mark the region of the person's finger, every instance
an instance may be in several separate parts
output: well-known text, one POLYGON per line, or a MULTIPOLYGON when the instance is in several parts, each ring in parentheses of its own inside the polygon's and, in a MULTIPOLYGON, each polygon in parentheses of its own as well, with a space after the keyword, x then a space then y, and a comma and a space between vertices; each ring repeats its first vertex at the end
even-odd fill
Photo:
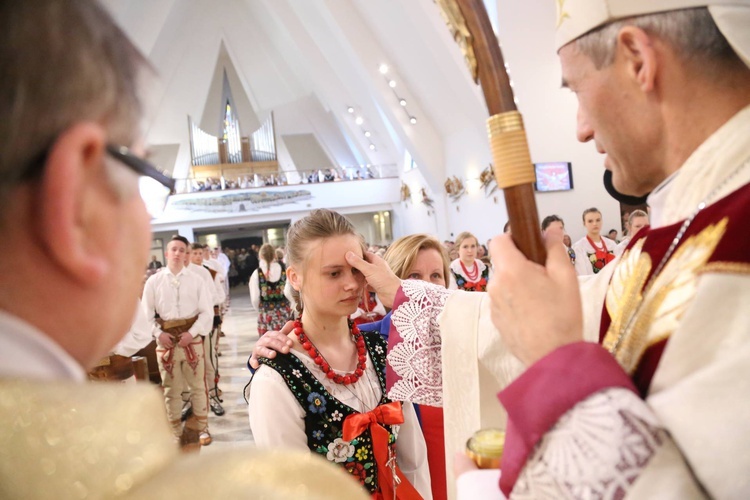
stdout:
POLYGON ((360 257, 353 252, 350 251, 346 253, 345 257, 347 261, 350 265, 358 270, 366 276, 369 274, 371 274, 374 266, 369 262, 372 262, 372 258, 377 256, 368 252, 365 253, 365 257, 369 260, 366 260, 360 257))
POLYGON ((562 243, 562 238, 552 234, 550 237, 545 238, 545 245, 547 253, 547 258, 545 266, 548 274, 552 279, 559 282, 559 280, 568 280, 575 275, 575 268, 570 263, 570 258, 565 247, 562 243))
POLYGON ((253 351, 250 358, 248 362, 253 369, 253 370, 257 370, 258 369, 260 365, 257 357, 255 352, 253 351))

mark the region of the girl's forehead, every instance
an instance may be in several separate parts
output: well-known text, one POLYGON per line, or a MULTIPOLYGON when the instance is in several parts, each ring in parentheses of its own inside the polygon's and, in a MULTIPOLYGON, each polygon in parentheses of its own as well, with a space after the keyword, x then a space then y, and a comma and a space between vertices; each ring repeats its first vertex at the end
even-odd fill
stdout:
POLYGON ((312 258, 316 258, 321 260, 321 265, 331 265, 335 263, 343 265, 348 265, 345 256, 347 252, 351 251, 360 257, 363 257, 362 248, 358 238, 354 235, 338 235, 311 241, 307 249, 308 255, 312 258))

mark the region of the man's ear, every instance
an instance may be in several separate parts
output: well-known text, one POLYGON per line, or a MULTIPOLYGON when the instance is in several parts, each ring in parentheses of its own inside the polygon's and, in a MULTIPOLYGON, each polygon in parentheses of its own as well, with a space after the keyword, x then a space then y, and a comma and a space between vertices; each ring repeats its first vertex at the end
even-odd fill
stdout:
POLYGON ((643 92, 651 92, 655 89, 658 64, 657 52, 654 44, 656 40, 651 36, 641 29, 633 26, 625 26, 619 31, 617 39, 617 56, 624 65, 627 72, 643 92))
POLYGON ((108 272, 109 262, 104 253, 93 251, 96 246, 97 230, 92 213, 104 207, 97 207, 102 191, 102 171, 105 152, 106 136, 104 131, 99 125, 92 123, 83 123, 72 126, 59 136, 48 153, 38 196, 40 215, 40 224, 37 237, 50 259, 55 262, 62 271, 81 283, 94 283, 108 272))
POLYGON ((301 276, 293 265, 287 266, 286 272, 287 278, 290 284, 295 290, 299 292, 301 288, 302 280, 301 276))

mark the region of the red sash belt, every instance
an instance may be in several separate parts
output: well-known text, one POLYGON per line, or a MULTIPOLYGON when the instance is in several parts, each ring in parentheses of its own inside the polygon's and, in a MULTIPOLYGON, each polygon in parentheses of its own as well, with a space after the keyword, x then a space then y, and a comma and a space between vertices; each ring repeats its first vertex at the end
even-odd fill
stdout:
POLYGON ((345 420, 343 426, 343 440, 350 441, 361 435, 368 427, 370 429, 373 443, 373 452, 378 468, 378 484, 380 492, 372 496, 377 499, 387 499, 396 498, 400 500, 417 500, 422 498, 415 489, 404 476, 399 467, 395 465, 395 470, 400 482, 397 488, 394 484, 394 478, 388 463, 389 434, 382 424, 393 425, 403 424, 404 420, 401 404, 397 401, 375 407, 371 412, 351 414, 345 420))

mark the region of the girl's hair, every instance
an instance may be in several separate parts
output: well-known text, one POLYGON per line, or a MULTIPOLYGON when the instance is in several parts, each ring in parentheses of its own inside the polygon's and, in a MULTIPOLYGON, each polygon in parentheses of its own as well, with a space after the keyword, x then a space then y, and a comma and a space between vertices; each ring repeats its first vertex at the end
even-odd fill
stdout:
POLYGON ((478 246, 478 240, 472 233, 468 232, 462 232, 456 237, 455 244, 455 248, 460 248, 462 242, 467 239, 471 238, 474 239, 478 246))
POLYGON ((441 243, 433 237, 425 234, 416 234, 400 238, 390 245, 384 257, 389 266, 396 275, 401 279, 408 279, 408 274, 414 264, 418 254, 422 250, 433 249, 438 251, 443 261, 443 275, 447 286, 449 282, 450 262, 445 249, 441 243))
POLYGON ((266 243, 261 246, 259 253, 260 258, 264 260, 270 268, 271 263, 275 260, 275 251, 272 245, 266 243))
MULTIPOLYGON (((335 236, 350 235, 358 237, 364 253, 364 240, 349 220, 336 212, 326 209, 315 209, 307 216, 294 222, 288 229, 286 238, 287 260, 288 265, 303 268, 308 252, 309 244, 315 241, 335 236)), ((301 295, 297 290, 292 289, 292 295, 296 303, 296 310, 298 315, 302 314, 303 305, 301 295)))

